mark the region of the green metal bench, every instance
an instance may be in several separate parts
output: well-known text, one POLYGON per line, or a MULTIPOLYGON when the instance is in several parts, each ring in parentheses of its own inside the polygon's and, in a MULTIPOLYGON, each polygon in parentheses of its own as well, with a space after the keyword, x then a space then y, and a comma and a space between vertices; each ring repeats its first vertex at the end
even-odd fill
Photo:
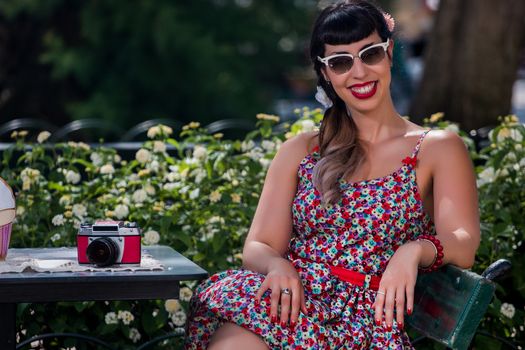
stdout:
MULTIPOLYGON (((419 275, 416 285, 414 304, 414 312, 407 320, 409 325, 425 337, 432 339, 452 349, 467 349, 476 333, 477 328, 493 297, 495 289, 494 279, 501 276, 510 269, 511 265, 509 261, 501 259, 489 266, 481 276, 471 271, 448 265, 436 272, 419 275)), ((412 342, 416 345, 420 338, 412 342)))

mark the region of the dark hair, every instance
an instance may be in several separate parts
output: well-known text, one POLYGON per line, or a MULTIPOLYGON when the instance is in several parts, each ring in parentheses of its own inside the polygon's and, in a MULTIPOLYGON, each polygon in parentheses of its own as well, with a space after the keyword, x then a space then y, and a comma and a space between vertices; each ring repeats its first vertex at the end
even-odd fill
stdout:
POLYGON ((338 96, 333 88, 325 79, 321 71, 322 63, 318 61, 317 57, 324 57, 325 44, 335 45, 348 44, 361 40, 376 32, 384 42, 392 36, 381 9, 369 1, 359 0, 344 0, 327 7, 320 13, 315 22, 312 33, 310 47, 310 54, 318 79, 318 83, 324 90, 333 103, 325 112, 319 135, 319 143, 321 158, 314 168, 313 182, 321 194, 324 203, 335 204, 341 197, 338 180, 349 177, 362 162, 364 157, 364 151, 358 141, 358 131, 353 119, 349 116, 344 101, 338 96))

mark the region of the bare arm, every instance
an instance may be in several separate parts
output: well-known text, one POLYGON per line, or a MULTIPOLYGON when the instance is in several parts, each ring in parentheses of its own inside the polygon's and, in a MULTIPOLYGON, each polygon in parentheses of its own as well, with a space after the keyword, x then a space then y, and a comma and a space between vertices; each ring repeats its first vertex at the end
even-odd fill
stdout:
POLYGON ((271 268, 272 264, 282 260, 291 238, 292 228, 292 203, 297 187, 297 177, 298 165, 307 153, 308 143, 312 133, 300 135, 287 141, 283 144, 273 160, 268 171, 257 209, 243 249, 243 266, 251 270, 267 274, 271 268))
MULTIPOLYGON (((464 268, 469 268, 473 265, 476 251, 480 241, 480 227, 477 190, 472 162, 465 145, 459 136, 452 132, 440 131, 435 131, 428 141, 427 146, 428 153, 424 157, 429 160, 433 176, 434 218, 437 235, 444 249, 444 264, 449 263, 464 268)), ((425 256, 428 263, 432 262, 434 254, 432 248, 430 253, 425 256)))
POLYGON ((306 155, 311 134, 300 135, 284 143, 272 162, 267 174, 264 187, 261 196, 243 251, 243 266, 249 269, 267 275, 255 297, 256 302, 259 302, 267 290, 271 290, 269 302, 271 306, 270 314, 272 322, 277 322, 280 307, 280 320, 282 327, 289 322, 293 329, 297 321, 300 309, 306 314, 306 307, 303 287, 298 273, 290 261, 284 258, 291 238, 292 230, 292 203, 297 187, 297 173, 300 162, 306 155), (292 291, 284 294, 283 290, 292 291))

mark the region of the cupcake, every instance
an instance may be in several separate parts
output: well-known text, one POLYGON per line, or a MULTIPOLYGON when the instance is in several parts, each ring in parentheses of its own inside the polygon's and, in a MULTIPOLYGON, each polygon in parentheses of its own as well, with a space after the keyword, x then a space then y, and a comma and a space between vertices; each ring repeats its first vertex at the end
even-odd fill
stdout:
POLYGON ((14 220, 16 213, 15 198, 12 190, 10 186, 0 176, 0 261, 4 261, 7 255, 12 228, 12 223, 14 220))

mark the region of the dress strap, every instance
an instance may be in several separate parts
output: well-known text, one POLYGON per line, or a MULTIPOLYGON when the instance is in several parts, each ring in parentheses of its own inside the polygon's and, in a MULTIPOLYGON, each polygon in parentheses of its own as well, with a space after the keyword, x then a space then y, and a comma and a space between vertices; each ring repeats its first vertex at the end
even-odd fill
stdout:
POLYGON ((414 148, 411 158, 416 159, 419 152, 420 148, 425 136, 431 131, 429 130, 425 130, 420 136, 417 143, 414 148))

